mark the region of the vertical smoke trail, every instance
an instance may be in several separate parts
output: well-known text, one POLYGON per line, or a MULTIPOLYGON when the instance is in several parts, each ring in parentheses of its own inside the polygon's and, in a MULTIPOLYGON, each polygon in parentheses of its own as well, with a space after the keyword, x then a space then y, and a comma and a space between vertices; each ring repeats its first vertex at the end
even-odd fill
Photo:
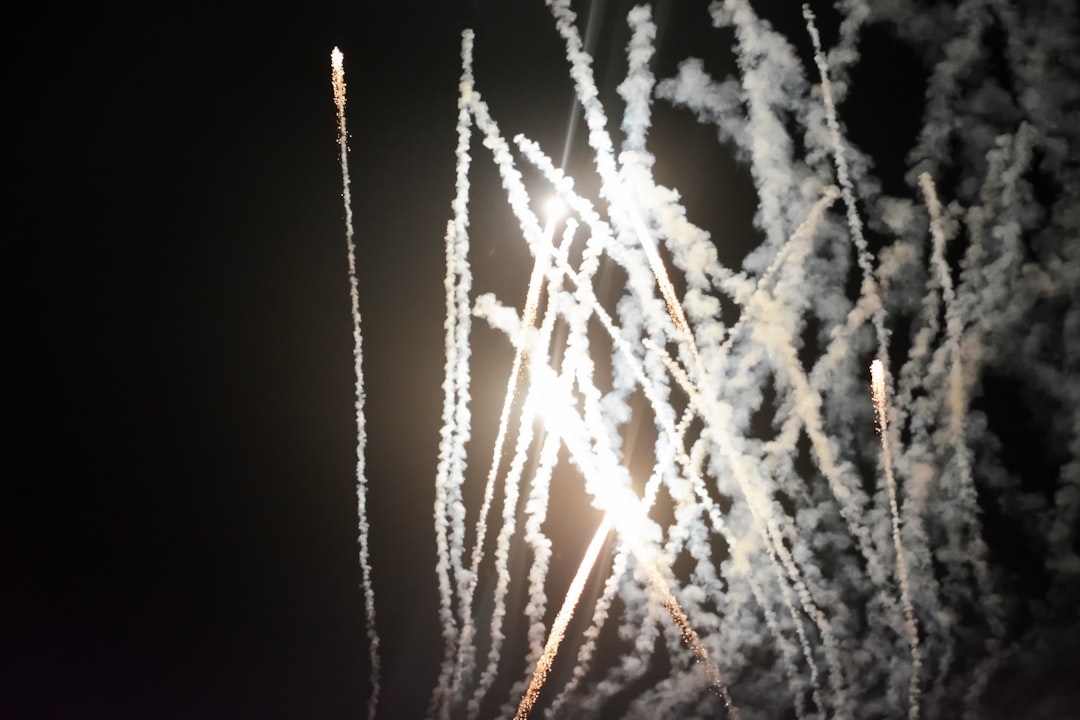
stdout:
POLYGON ((895 479, 893 474, 890 444, 888 436, 887 394, 884 367, 880 359, 876 359, 871 364, 872 396, 882 448, 882 459, 887 485, 892 524, 892 537, 896 556, 897 570, 905 619, 905 627, 908 637, 912 658, 911 676, 909 681, 908 714, 910 720, 917 720, 919 713, 919 675, 922 661, 918 638, 918 628, 911 599, 909 571, 902 541, 895 479))
POLYGON ((371 695, 368 702, 368 718, 374 720, 380 689, 379 681, 380 667, 379 648, 369 554, 369 525, 366 512, 367 481, 365 471, 366 428, 365 427, 362 340, 356 265, 356 252, 352 219, 350 185, 347 154, 347 133, 345 113, 346 93, 342 54, 336 46, 331 54, 332 84, 338 119, 338 140, 340 148, 344 203, 346 215, 346 236, 351 308, 353 323, 355 388, 355 408, 357 428, 357 500, 359 540, 359 555, 366 612, 366 627, 369 643, 371 695))
MULTIPOLYGON (((956 458, 960 482, 967 491, 969 521, 976 523, 978 509, 975 497, 970 454, 966 441, 966 418, 967 404, 964 382, 964 363, 961 353, 961 338, 963 330, 963 319, 958 308, 950 270, 945 257, 945 236, 942 224, 941 207, 934 182, 928 172, 919 174, 919 183, 925 197, 930 215, 933 241, 932 263, 941 287, 946 319, 946 348, 949 371, 948 405, 949 413, 949 430, 956 458)), ((976 579, 979 584, 979 593, 985 603, 986 617, 996 638, 1002 639, 1005 632, 999 598, 994 591, 985 557, 986 546, 980 541, 971 548, 976 579)), ((977 526, 974 531, 975 538, 982 534, 977 526)))
POLYGON ((969 554, 985 618, 993 634, 993 642, 988 643, 989 654, 976 676, 968 693, 967 717, 975 717, 975 700, 980 697, 996 665, 998 652, 1005 633, 1003 614, 1000 598, 993 587, 978 515, 979 511, 966 436, 966 422, 967 404, 961 343, 963 322, 957 302, 950 269, 945 256, 945 235, 940 203, 933 180, 928 172, 922 172, 918 179, 930 216, 930 226, 933 242, 931 261, 941 289, 945 310, 946 330, 945 349, 949 370, 947 400, 949 415, 948 433, 954 452, 960 490, 959 495, 965 514, 965 519, 970 525, 971 540, 967 549, 969 554))
POLYGON ((440 433, 439 459, 435 483, 434 515, 437 559, 436 573, 439 596, 439 614, 444 644, 444 655, 439 677, 431 701, 432 708, 438 710, 440 718, 447 719, 449 710, 450 679, 453 673, 453 661, 458 633, 452 606, 453 593, 450 576, 450 555, 448 539, 448 481, 451 447, 455 436, 454 415, 457 353, 454 339, 457 317, 454 299, 455 267, 457 263, 454 221, 449 221, 447 229, 445 245, 446 257, 446 271, 444 283, 446 293, 445 356, 443 423, 440 433))
POLYGON ((469 394, 469 334, 471 326, 469 299, 471 272, 468 261, 468 204, 471 130, 471 117, 468 107, 472 90, 472 33, 466 29, 462 37, 462 74, 458 100, 456 194, 453 204, 454 219, 448 224, 446 243, 446 273, 444 284, 446 296, 444 401, 434 513, 438 559, 436 567, 440 597, 439 613, 443 626, 444 656, 432 703, 442 718, 447 718, 452 700, 452 684, 459 633, 453 615, 451 585, 448 572, 452 569, 458 586, 459 612, 463 616, 471 611, 465 603, 468 579, 462 564, 465 528, 461 490, 465 467, 465 445, 470 437, 469 394), (448 520, 450 535, 447 539, 448 520))
POLYGON ((472 285, 471 269, 468 260, 469 243, 468 228, 468 204, 471 130, 471 116, 468 105, 473 88, 472 65, 472 33, 467 30, 462 33, 462 76, 458 104, 458 134, 456 180, 457 193, 454 201, 455 251, 457 281, 455 291, 456 318, 454 343, 457 361, 454 388, 457 394, 457 404, 455 410, 455 439, 451 455, 450 476, 452 491, 451 501, 458 504, 450 507, 451 516, 454 520, 451 539, 451 556, 458 583, 459 600, 464 594, 469 576, 463 569, 465 535, 464 512, 460 491, 464 478, 466 458, 465 447, 471 434, 469 357, 471 353, 469 342, 471 327, 470 293, 472 285))
MULTIPOLYGON (((550 247, 550 237, 541 238, 535 215, 529 210, 529 200, 508 148, 485 104, 470 84, 465 98, 478 129, 485 135, 485 144, 491 149, 511 205, 531 246, 535 248, 536 258, 522 315, 521 329, 534 326, 544 269, 548 261, 546 248, 550 247)), ((454 673, 453 694, 457 694, 465 681, 473 673, 475 652, 473 645, 474 625, 471 615, 471 606, 475 591, 481 555, 487 532, 487 520, 502 459, 510 413, 523 362, 523 347, 515 350, 514 362, 509 376, 483 499, 476 526, 476 536, 467 577, 467 587, 461 603, 463 622, 458 648, 458 657, 454 673)), ((463 62, 471 67, 472 33, 468 30, 463 35, 463 62)))
POLYGON ((626 102, 622 128, 627 137, 623 145, 626 150, 644 152, 647 129, 650 124, 650 108, 654 79, 648 65, 655 52, 653 44, 657 31, 656 25, 652 22, 651 9, 646 5, 638 5, 631 9, 627 17, 628 24, 632 27, 632 36, 627 48, 628 64, 627 78, 618 86, 618 92, 626 102))

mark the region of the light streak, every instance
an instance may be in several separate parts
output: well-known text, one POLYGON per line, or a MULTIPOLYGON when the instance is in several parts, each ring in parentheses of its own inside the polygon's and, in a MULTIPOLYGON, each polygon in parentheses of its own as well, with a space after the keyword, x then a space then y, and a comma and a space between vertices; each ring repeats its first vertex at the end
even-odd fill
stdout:
POLYGON ((603 520, 592 539, 569 587, 563 603, 555 618, 542 654, 539 659, 529 686, 519 704, 514 720, 525 720, 532 709, 548 675, 568 626, 582 594, 585 584, 595 565, 600 552, 612 526, 609 516, 605 515, 603 520))

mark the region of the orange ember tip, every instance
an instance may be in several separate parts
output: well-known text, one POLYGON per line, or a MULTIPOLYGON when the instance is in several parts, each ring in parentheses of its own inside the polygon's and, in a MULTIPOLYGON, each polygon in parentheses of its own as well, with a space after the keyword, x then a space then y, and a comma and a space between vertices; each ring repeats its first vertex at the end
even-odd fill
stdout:
POLYGON ((883 365, 880 359, 873 359, 871 366, 871 376, 872 384, 875 390, 883 389, 884 385, 884 370, 883 365))

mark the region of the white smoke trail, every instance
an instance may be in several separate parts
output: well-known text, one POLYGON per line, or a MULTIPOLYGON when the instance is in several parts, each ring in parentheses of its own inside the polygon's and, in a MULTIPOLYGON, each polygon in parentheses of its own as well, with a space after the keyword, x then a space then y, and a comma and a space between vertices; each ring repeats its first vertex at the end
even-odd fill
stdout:
MULTIPOLYGON (((977 524, 977 509, 969 448, 966 441, 967 404, 964 376, 964 362, 961 352, 963 321, 956 301, 951 272, 945 257, 945 237, 941 206, 933 180, 928 172, 922 172, 919 177, 920 186, 924 194, 930 215, 933 244, 931 262, 941 288, 945 310, 946 328, 945 348, 949 370, 948 402, 949 416, 948 430, 953 444, 960 483, 968 489, 964 496, 971 521, 977 524)), ((975 575, 985 607, 985 616, 996 638, 1001 641, 1005 633, 1000 602, 994 589, 986 559, 986 547, 980 540, 970 548, 975 575)), ((980 529, 976 526, 974 535, 981 535, 980 529)))
POLYGON ((453 698, 455 662, 459 640, 458 623, 454 618, 450 570, 456 578, 461 625, 472 612, 467 602, 469 578, 463 567, 465 515, 461 492, 465 468, 465 447, 470 435, 469 398, 469 355, 471 270, 468 261, 468 208, 471 126, 469 107, 473 85, 472 72, 472 33, 466 30, 462 35, 462 75, 459 87, 456 160, 456 195, 452 204, 454 218, 448 225, 446 241, 446 274, 444 283, 446 308, 445 339, 444 406, 435 492, 435 525, 438 560, 436 568, 440 598, 440 618, 443 624, 444 656, 432 703, 442 719, 448 718, 453 698))
POLYGON ((444 720, 448 717, 452 676, 454 669, 453 663, 458 635, 458 627, 453 614, 453 594, 450 575, 450 555, 448 539, 448 481, 451 448, 456 432, 455 428, 456 380, 457 348, 455 343, 457 312, 454 296, 455 268, 458 263, 454 221, 449 221, 445 242, 446 254, 446 272, 445 281, 447 317, 446 321, 443 425, 440 434, 439 464, 436 472, 434 514, 437 558, 436 571, 439 594, 439 610, 444 646, 444 655, 439 678, 430 704, 444 720))
POLYGON ((834 102, 827 61, 822 51, 819 34, 815 22, 815 17, 808 4, 804 4, 802 8, 814 49, 814 58, 821 77, 821 89, 827 124, 832 142, 837 179, 845 205, 848 224, 857 253, 857 260, 863 276, 861 292, 871 298, 875 308, 873 318, 878 343, 877 356, 883 359, 888 358, 888 333, 885 327, 885 314, 883 305, 877 299, 877 284, 874 278, 872 258, 863 233, 863 225, 856 206, 855 195, 834 102))
POLYGON ((941 206, 932 177, 927 171, 919 174, 920 187, 924 195, 930 216, 930 226, 933 243, 931 263, 941 289, 945 309, 946 335, 944 348, 948 367, 947 406, 949 411, 948 432, 953 449, 960 495, 967 518, 972 527, 968 550, 984 615, 994 637, 988 645, 987 667, 977 674, 968 696, 967 718, 975 718, 975 699, 981 696, 996 664, 998 652, 1005 635, 1005 628, 1001 601, 994 587, 987 560, 987 548, 983 540, 969 450, 966 438, 966 418, 968 409, 964 376, 964 362, 961 352, 963 321, 956 298, 950 269, 945 257, 945 237, 941 206))
POLYGON ((633 7, 626 19, 632 29, 632 36, 627 49, 629 65, 626 78, 618 87, 619 94, 627 102, 622 127, 626 137, 623 150, 644 152, 646 135, 650 122, 650 112, 651 96, 655 80, 649 68, 649 64, 655 53, 653 45, 657 30, 656 25, 652 22, 651 9, 646 4, 633 7))
POLYGON ((366 434, 364 407, 364 393, 361 319, 356 268, 356 251, 352 218, 350 183, 348 167, 348 137, 345 114, 346 92, 342 53, 336 46, 331 53, 332 83, 338 120, 338 139, 342 172, 343 198, 346 216, 346 237, 351 310, 353 323, 355 394, 355 413, 357 428, 357 463, 356 467, 359 557, 366 614, 366 630, 369 643, 369 650, 371 694, 368 701, 368 719, 374 720, 380 692, 380 659, 369 551, 369 524, 367 516, 367 480, 365 470, 366 434))

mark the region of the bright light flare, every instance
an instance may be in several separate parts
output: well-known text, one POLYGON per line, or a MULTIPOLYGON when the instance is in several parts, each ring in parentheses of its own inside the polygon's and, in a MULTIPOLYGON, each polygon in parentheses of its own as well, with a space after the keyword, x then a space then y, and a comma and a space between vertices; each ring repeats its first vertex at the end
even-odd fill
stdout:
POLYGON ((557 195, 553 195, 545 201, 543 208, 543 212, 547 222, 554 223, 562 219, 567 213, 568 208, 565 202, 557 195))

